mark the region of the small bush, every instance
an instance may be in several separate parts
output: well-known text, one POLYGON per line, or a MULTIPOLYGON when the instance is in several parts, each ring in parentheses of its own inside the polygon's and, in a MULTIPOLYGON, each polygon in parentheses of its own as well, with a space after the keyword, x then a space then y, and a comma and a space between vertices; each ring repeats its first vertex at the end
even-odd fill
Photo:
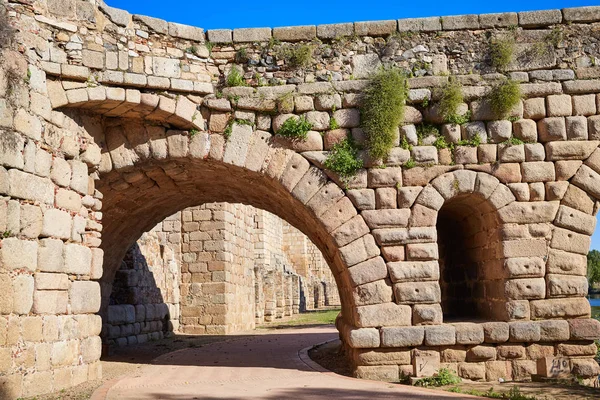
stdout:
POLYGON ((360 109, 361 115, 361 125, 366 135, 370 156, 376 160, 386 160, 394 144, 398 127, 404 116, 404 108, 407 95, 406 79, 403 73, 398 69, 380 70, 373 76, 368 87, 364 90, 364 95, 360 109))
POLYGON ((522 96, 519 83, 510 79, 507 79, 492 88, 492 89, 488 96, 488 100, 492 111, 497 118, 505 118, 508 114, 519 102, 522 96))
POLYGON ((515 39, 511 35, 511 37, 493 39, 490 45, 490 54, 492 65, 499 70, 503 70, 513 61, 515 49, 515 39))
POLYGON ((422 387, 432 386, 437 387, 450 385, 460 383, 461 379, 448 369, 442 367, 437 374, 433 376, 420 379, 415 382, 415 386, 424 386, 422 387))
POLYGON ((305 117, 296 118, 290 117, 283 123, 281 127, 276 133, 277 134, 289 138, 293 139, 306 140, 308 133, 312 128, 312 124, 307 121, 305 117))
POLYGON ((442 117, 446 123, 450 123, 462 125, 470 120, 471 116, 471 111, 469 110, 462 114, 458 114, 458 109, 461 104, 464 103, 464 99, 462 91, 462 86, 456 79, 450 79, 446 85, 442 89, 440 100, 438 106, 442 117))
POLYGON ((324 166, 328 169, 338 174, 344 181, 348 181, 351 177, 355 175, 357 171, 363 167, 363 162, 359 157, 358 150, 354 144, 350 139, 346 139, 335 145, 324 162, 324 166))
POLYGON ((413 158, 409 158, 403 165, 403 167, 407 169, 411 169, 415 167, 416 165, 416 163, 414 159, 413 158))
POLYGON ((226 82, 227 86, 230 87, 242 86, 246 86, 246 83, 244 79, 242 74, 240 72, 236 67, 232 67, 227 77, 226 82))
POLYGON ((286 46, 282 47, 278 50, 276 54, 277 58, 283 60, 290 66, 294 68, 300 68, 308 66, 312 62, 313 58, 313 46, 308 44, 301 44, 303 45, 291 46, 286 46))

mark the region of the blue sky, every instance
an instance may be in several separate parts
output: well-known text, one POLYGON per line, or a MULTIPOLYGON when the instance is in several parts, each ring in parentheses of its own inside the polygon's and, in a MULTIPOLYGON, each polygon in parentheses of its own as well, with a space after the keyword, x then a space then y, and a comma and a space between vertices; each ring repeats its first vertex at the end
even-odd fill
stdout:
MULTIPOLYGON (((287 1, 283 0, 263 0, 252 3, 248 1, 228 0, 222 3, 217 1, 173 0, 166 2, 162 0, 106 0, 107 5, 124 9, 131 13, 151 16, 171 21, 197 26, 207 29, 251 27, 269 27, 318 24, 418 17, 536 10, 598 5, 598 0, 586 1, 576 1, 534 0, 524 1, 506 0, 501 2, 489 1, 466 2, 442 1, 414 1, 410 2, 392 1, 382 2, 347 0, 329 0, 325 2, 314 0, 287 1)), ((600 225, 592 239, 592 249, 600 250, 600 225)))
POLYGON ((206 29, 252 27, 269 27, 317 24, 417 17, 535 10, 595 5, 599 4, 598 0, 586 1, 528 0, 480 1, 388 1, 324 0, 263 0, 254 2, 234 0, 217 1, 179 0, 105 0, 108 5, 128 10, 130 13, 147 15, 176 22, 197 26, 206 29))

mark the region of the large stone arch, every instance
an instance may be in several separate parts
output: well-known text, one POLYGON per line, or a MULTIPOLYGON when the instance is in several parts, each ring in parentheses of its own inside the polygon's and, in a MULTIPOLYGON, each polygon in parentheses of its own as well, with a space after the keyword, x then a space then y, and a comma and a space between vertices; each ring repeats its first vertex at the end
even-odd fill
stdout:
MULTIPOLYGON (((213 202, 228 202, 249 204, 276 214, 306 234, 320 249, 331 268, 339 288, 343 312, 351 325, 354 307, 361 302, 355 287, 372 281, 356 275, 349 267, 367 260, 385 265, 363 219, 343 190, 319 168, 311 164, 297 152, 275 145, 268 132, 254 131, 249 126, 234 124, 230 138, 225 142, 222 135, 213 135, 166 128, 137 119, 76 116, 85 125, 93 124, 95 129, 94 138, 102 149, 100 167, 96 176, 96 188, 102 195, 102 249, 104 253, 103 275, 101 280, 104 310, 114 275, 127 249, 146 231, 168 216, 187 207, 213 202), (372 245, 365 252, 365 243, 372 245)), ((89 112, 91 105, 79 102, 76 106, 89 112)), ((171 117, 163 121, 153 119, 168 126, 175 121, 171 117)), ((92 103, 101 110, 106 102, 92 103)), ((190 125, 183 123, 173 128, 183 128, 190 125)))

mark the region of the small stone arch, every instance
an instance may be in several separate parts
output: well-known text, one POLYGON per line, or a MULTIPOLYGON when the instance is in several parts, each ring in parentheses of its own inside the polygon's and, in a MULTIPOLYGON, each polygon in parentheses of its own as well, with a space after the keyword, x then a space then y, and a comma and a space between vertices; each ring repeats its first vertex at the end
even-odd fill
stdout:
MULTIPOLYGON (((409 259, 423 259, 417 269, 422 268, 423 277, 432 283, 416 282, 411 294, 418 297, 425 289, 431 302, 440 304, 432 323, 455 322, 462 319, 475 320, 505 320, 504 307, 507 300, 505 292, 506 262, 503 250, 502 219, 498 211, 513 202, 515 198, 510 189, 496 178, 486 173, 461 169, 438 176, 425 187, 413 205, 409 225, 413 229, 435 229, 434 240, 429 243, 414 243, 406 245, 409 259)), ((396 292, 398 298, 410 298, 411 290, 407 288, 396 292)))

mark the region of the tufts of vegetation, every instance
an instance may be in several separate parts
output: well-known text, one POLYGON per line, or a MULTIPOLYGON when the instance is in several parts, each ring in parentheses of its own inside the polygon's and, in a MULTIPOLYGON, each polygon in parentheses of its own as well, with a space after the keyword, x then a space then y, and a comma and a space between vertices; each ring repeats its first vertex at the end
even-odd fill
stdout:
POLYGON ((396 139, 397 129, 404 116, 404 109, 407 96, 406 76, 398 69, 382 70, 374 75, 365 91, 360 109, 361 115, 361 125, 367 137, 368 148, 370 156, 376 160, 383 160, 387 159, 396 139))
POLYGON ((420 145, 423 139, 427 137, 432 135, 435 136, 439 136, 440 132, 438 127, 432 124, 426 123, 422 123, 416 126, 417 137, 420 145))
POLYGON ((504 38, 497 38, 492 40, 490 44, 490 54, 492 66, 493 66, 499 70, 503 70, 513 61, 515 50, 515 40, 512 35, 504 38))
POLYGON ((238 69, 234 66, 230 71, 226 79, 226 85, 229 87, 243 86, 247 86, 243 76, 238 69))
POLYGON ((8 230, 9 231, 4 231, 1 236, 0 238, 4 239, 9 237, 12 236, 12 231, 8 230))
POLYGON ((430 387, 437 387, 451 385, 456 384, 461 382, 461 379, 451 371, 445 368, 441 368, 437 374, 433 376, 420 379, 415 382, 415 386, 430 387))
POLYGON ((481 136, 477 135, 470 139, 465 139, 461 140, 456 143, 457 146, 463 146, 476 147, 480 145, 481 143, 481 136))
POLYGON ((238 49, 235 54, 235 62, 239 64, 246 64, 249 60, 248 53, 247 55, 247 50, 245 47, 238 49))
POLYGON ((441 149, 452 148, 453 146, 447 142, 444 136, 438 136, 433 144, 437 149, 441 149))
POLYGON ((313 59, 313 53, 314 49, 312 45, 308 44, 301 44, 303 45, 289 46, 285 46, 280 48, 277 52, 276 57, 279 59, 284 60, 286 64, 294 68, 301 68, 306 67, 310 65, 313 59))
POLYGON ((347 138, 335 145, 324 162, 324 166, 328 169, 338 174, 344 182, 348 182, 349 179, 357 173, 357 171, 363 167, 363 162, 359 157, 358 149, 352 140, 347 138))
POLYGON ((403 167, 407 169, 411 169, 415 167, 416 165, 416 163, 414 159, 413 158, 409 158, 403 165, 403 167))
POLYGON ((212 54, 212 50, 214 46, 213 42, 207 41, 206 40, 205 45, 209 53, 210 56, 212 54))
POLYGON ((519 386, 514 386, 507 392, 496 392, 492 386, 488 391, 481 391, 472 389, 468 390, 463 390, 458 387, 453 387, 447 390, 450 392, 457 393, 462 393, 474 396, 510 400, 536 400, 536 396, 528 396, 522 393, 521 392, 519 386))
POLYGON ((464 101, 462 90, 462 85, 455 79, 450 79, 446 85, 441 90, 441 96, 438 105, 440 113, 445 121, 449 122, 458 118, 458 108, 464 101))
POLYGON ((522 140, 516 137, 512 136, 512 137, 504 142, 505 143, 511 145, 521 145, 526 143, 522 140))
POLYGON ((412 146, 408 141, 407 137, 403 135, 400 141, 400 147, 403 149, 408 150, 412 150, 412 146))
POLYGON ((196 129, 191 129, 189 132, 189 137, 192 138, 198 134, 200 133, 200 131, 196 129))
POLYGON ((196 45, 193 45, 185 49, 185 51, 186 53, 195 54, 198 52, 198 49, 196 45))
POLYGON ((488 96, 488 100, 492 111, 497 118, 506 118, 511 110, 518 104, 522 96, 520 87, 518 82, 510 79, 507 79, 492 88, 492 89, 488 96))
POLYGON ((284 122, 280 128, 276 133, 278 135, 297 140, 306 140, 309 132, 312 128, 312 124, 307 121, 305 117, 301 117, 297 119, 293 117, 290 117, 284 122))
POLYGON ((329 129, 332 130, 334 130, 339 128, 339 125, 336 119, 332 116, 330 119, 329 125, 329 129))

